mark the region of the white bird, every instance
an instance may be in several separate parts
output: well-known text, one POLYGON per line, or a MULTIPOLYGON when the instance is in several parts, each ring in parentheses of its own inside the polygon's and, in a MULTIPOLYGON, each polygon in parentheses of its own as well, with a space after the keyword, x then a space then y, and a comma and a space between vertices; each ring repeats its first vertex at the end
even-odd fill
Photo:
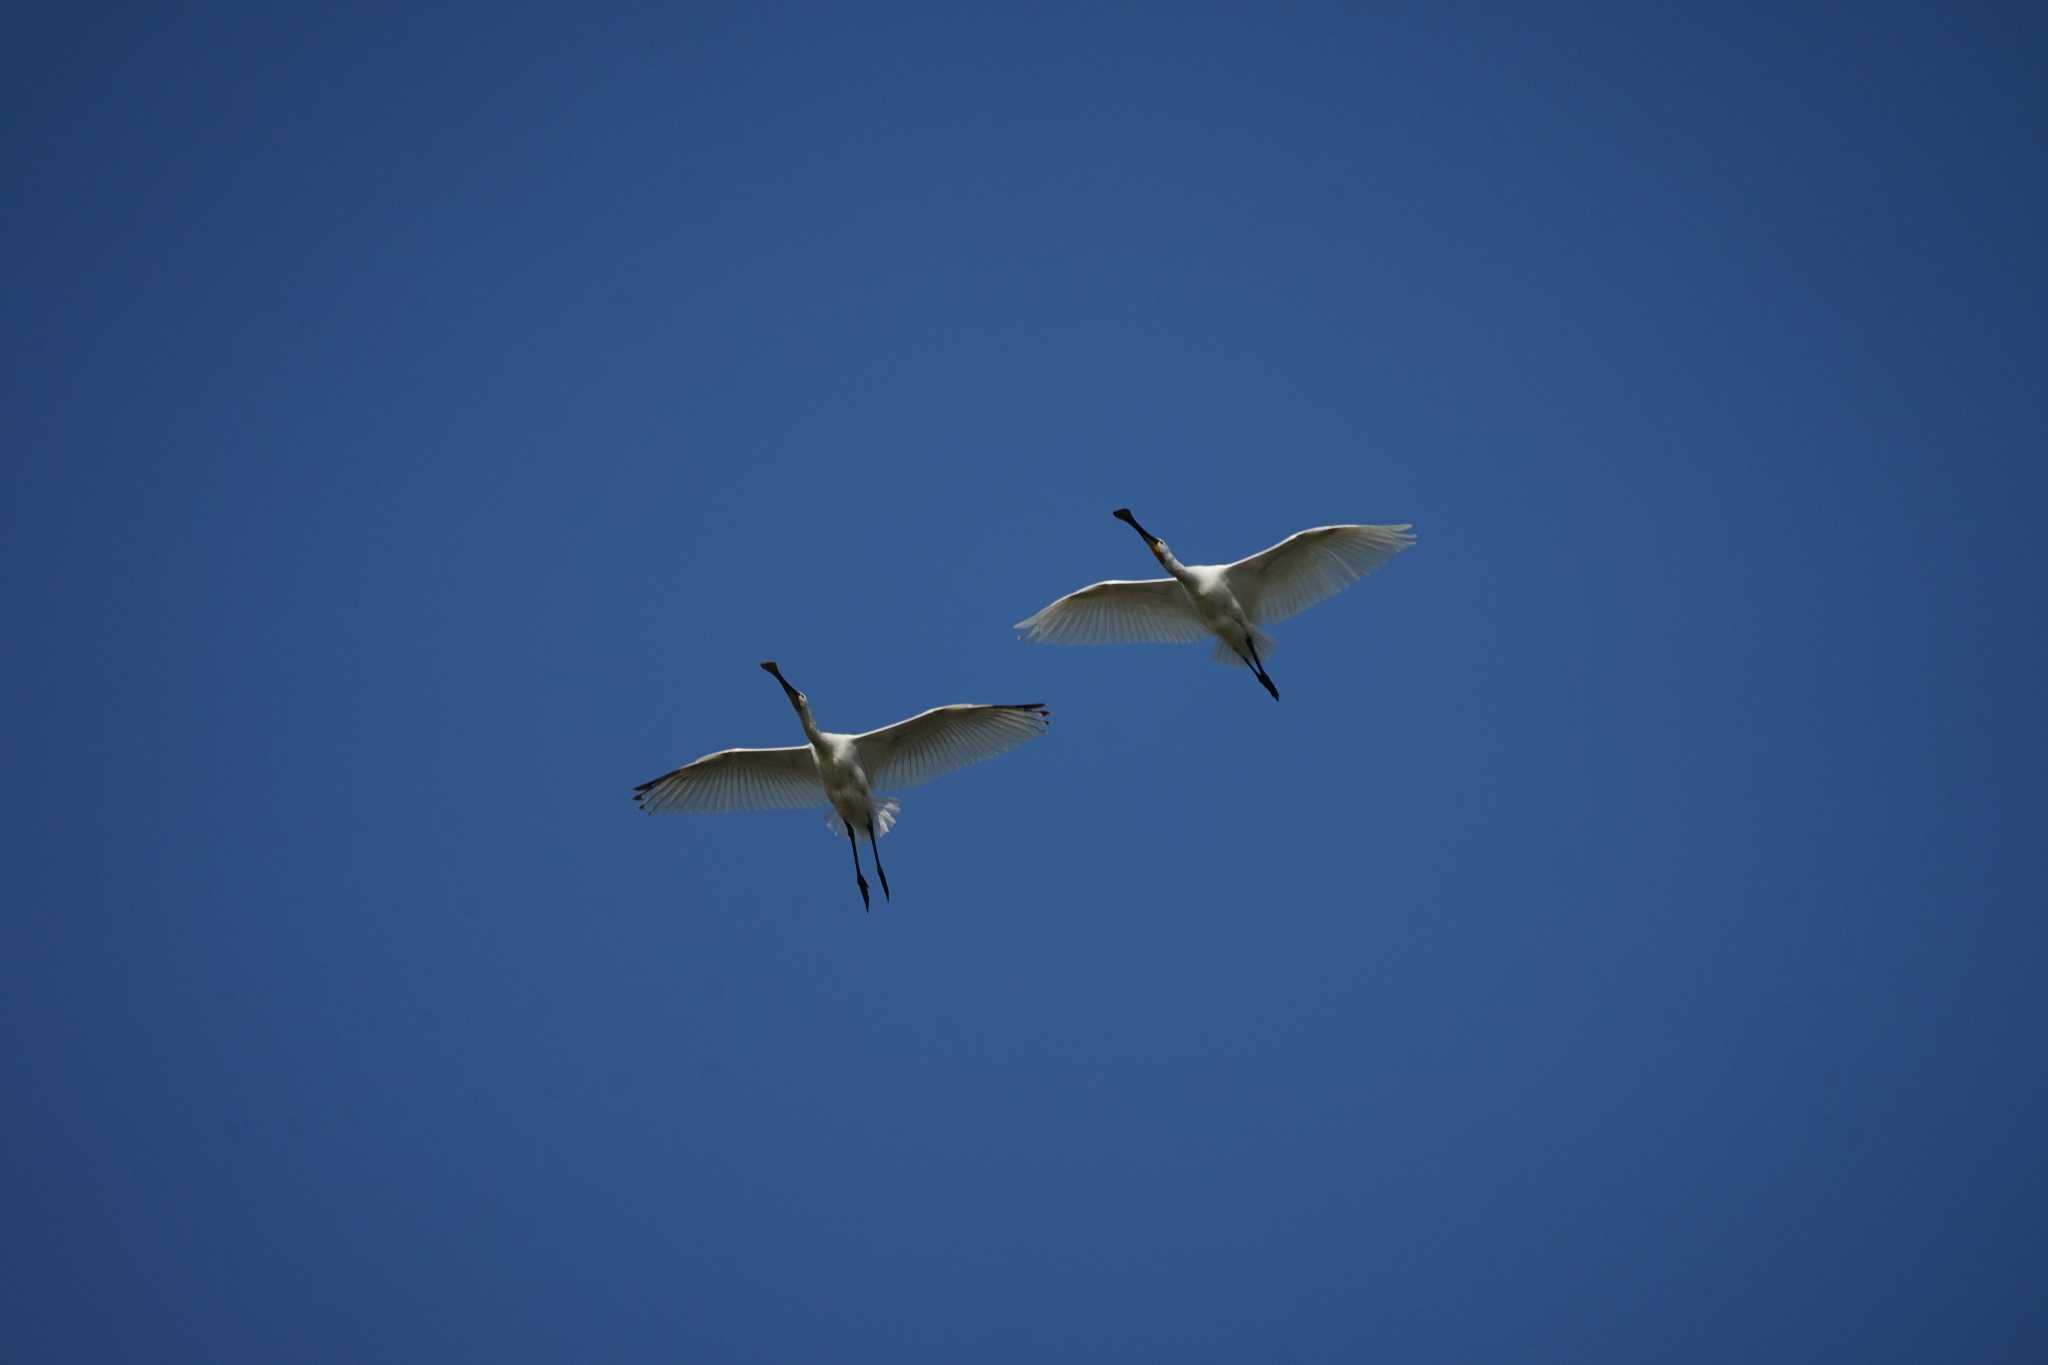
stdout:
POLYGON ((1276 701, 1279 695, 1261 660, 1273 643, 1260 627, 1289 618, 1344 589, 1414 543, 1410 525, 1333 525, 1304 530, 1252 556, 1224 565, 1183 565, 1165 543, 1145 530, 1126 507, 1112 513, 1136 530, 1170 578, 1102 581, 1060 598, 1015 626, 1029 642, 1059 644, 1198 643, 1213 636, 1218 663, 1244 662, 1276 701))
POLYGON ((812 715, 807 696, 788 683, 773 660, 760 665, 778 681, 797 713, 808 744, 786 748, 730 749, 709 754, 635 788, 634 799, 648 813, 812 808, 830 804, 827 829, 848 837, 864 907, 869 907, 869 888, 859 860, 856 832, 867 832, 886 899, 890 888, 879 855, 878 839, 892 828, 901 805, 898 799, 874 796, 874 787, 913 785, 998 755, 1046 731, 1050 713, 1042 703, 1011 705, 959 704, 936 707, 889 726, 856 735, 820 731, 812 715))

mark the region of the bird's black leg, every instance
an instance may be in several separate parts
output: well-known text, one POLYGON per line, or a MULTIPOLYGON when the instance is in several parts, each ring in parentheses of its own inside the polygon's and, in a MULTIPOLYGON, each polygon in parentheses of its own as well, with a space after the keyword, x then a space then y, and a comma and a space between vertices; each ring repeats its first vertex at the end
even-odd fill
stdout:
POLYGON ((1270 679, 1252 657, 1241 651, 1237 653, 1242 661, 1246 663, 1247 668, 1254 672, 1255 676, 1277 702, 1279 693, 1270 679))
POLYGON ((1255 635, 1247 633, 1247 644, 1251 657, 1251 662, 1258 679, 1275 700, 1279 699, 1277 688, 1265 670, 1258 654, 1255 635))
POLYGON ((889 884, 879 854, 878 839, 873 819, 869 819, 868 825, 871 847, 886 900, 890 898, 889 884))
POLYGON ((847 824, 849 843, 852 850, 857 882, 863 901, 864 909, 871 909, 870 901, 869 886, 864 877, 859 860, 857 841, 851 826, 847 824))

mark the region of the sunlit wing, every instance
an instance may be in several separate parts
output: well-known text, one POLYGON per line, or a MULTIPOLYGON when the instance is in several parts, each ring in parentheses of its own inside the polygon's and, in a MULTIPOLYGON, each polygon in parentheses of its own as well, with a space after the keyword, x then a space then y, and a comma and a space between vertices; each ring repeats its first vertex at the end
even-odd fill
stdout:
POLYGON ((707 755, 635 788, 634 799, 649 813, 713 813, 744 810, 801 809, 826 805, 827 799, 811 749, 806 746, 761 749, 731 749, 707 755))
POLYGON ((900 722, 853 737, 862 765, 874 790, 906 787, 996 756, 1044 733, 1049 725, 1049 713, 1043 704, 1013 705, 958 704, 934 708, 900 722))
POLYGON ((1136 581, 1113 580, 1097 583, 1062 597, 1014 626, 1028 642, 1073 645, 1140 643, 1198 643, 1209 636, 1182 587, 1173 578, 1136 581))
POLYGON ((1336 525, 1302 531, 1265 550, 1224 567, 1226 583, 1255 624, 1267 624, 1288 618, 1348 587, 1415 542, 1408 524, 1392 525, 1336 525))

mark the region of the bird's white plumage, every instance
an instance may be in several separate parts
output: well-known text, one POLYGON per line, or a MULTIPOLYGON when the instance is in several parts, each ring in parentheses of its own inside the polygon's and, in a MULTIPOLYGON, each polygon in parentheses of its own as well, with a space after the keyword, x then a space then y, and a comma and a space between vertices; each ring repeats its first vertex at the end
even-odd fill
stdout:
POLYGON ((863 908, 871 908, 870 888, 861 866, 857 836, 867 833, 885 900, 889 895, 889 880, 883 868, 879 841, 896 823, 901 803, 874 791, 878 785, 908 786, 1000 754, 1045 732, 1050 722, 1047 708, 1041 703, 1014 705, 956 704, 937 707, 880 729, 856 735, 827 732, 818 727, 806 695, 794 687, 771 659, 760 666, 778 682, 796 713, 808 743, 801 747, 726 750, 711 754, 634 788, 634 800, 648 813, 830 807, 826 829, 850 843, 863 908))
MULTIPOLYGON (((900 813, 901 803, 893 798, 875 798, 872 802, 872 816, 877 837, 887 836, 900 813)), ((844 838, 857 831, 836 809, 827 814, 825 829, 835 838, 844 838)))
POLYGON ((1224 567, 1225 581, 1254 623, 1265 624, 1284 620, 1333 595, 1384 564, 1396 554, 1415 543, 1410 524, 1391 525, 1332 525, 1301 531, 1258 553, 1224 567))
POLYGON ((877 788, 910 786, 996 756, 1046 732, 1050 719, 1043 705, 956 704, 934 708, 900 722, 853 737, 870 784, 877 788))
POLYGON ((1242 662, 1277 701, 1280 693, 1263 664, 1272 642, 1260 626, 1289 618, 1353 583, 1414 542, 1409 525, 1331 525, 1299 532, 1255 555, 1223 566, 1182 564, 1166 543, 1143 528, 1127 507, 1112 514, 1135 530, 1170 578, 1097 583, 1056 600, 1015 626, 1027 642, 1056 644, 1189 643, 1213 641, 1212 657, 1223 663, 1242 662))
MULTIPOLYGON (((649 813, 714 813, 743 810, 802 809, 831 805, 831 781, 856 787, 862 801, 877 787, 907 787, 996 756, 1045 732, 1051 721, 1043 705, 956 704, 934 708, 894 724, 858 735, 818 733, 833 759, 830 773, 823 769, 812 746, 727 750, 707 755, 636 788, 634 799, 649 813)), ((897 801, 874 799, 878 832, 887 832, 899 809, 897 801)))
POLYGON ((1062 597, 1013 627, 1024 632, 1023 639, 1036 643, 1079 645, 1138 643, 1199 643, 1210 635, 1178 581, 1168 578, 1136 581, 1114 580, 1097 583, 1062 597))
POLYGON ((635 799, 649 813, 717 813, 742 810, 803 809, 827 805, 827 796, 810 746, 778 748, 734 748, 707 755, 636 788, 635 799))

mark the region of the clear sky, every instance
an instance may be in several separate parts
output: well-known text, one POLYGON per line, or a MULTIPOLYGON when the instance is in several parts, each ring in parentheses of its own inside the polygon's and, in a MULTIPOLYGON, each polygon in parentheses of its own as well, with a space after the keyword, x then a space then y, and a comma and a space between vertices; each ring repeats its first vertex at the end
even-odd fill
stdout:
POLYGON ((5 846, 9 905, 0 923, 0 1346, 25 1361, 2040 1360, 2044 1349, 2044 772, 2043 19, 2023 6, 1421 6, 1216 9, 746 6, 44 10, 13 22, 4 50, 5 846), (769 656, 845 731, 953 700, 1049 702, 1049 737, 911 792, 885 851, 896 899, 862 915, 844 849, 815 813, 645 818, 629 788, 710 749, 797 741, 769 656), (1231 560, 1314 523, 1412 521, 1421 543, 1374 578, 1275 631, 1280 704, 1197 650, 1027 648, 1008 625, 1074 586, 1153 568, 1111 509, 1126 504, 1191 562, 1231 560))

